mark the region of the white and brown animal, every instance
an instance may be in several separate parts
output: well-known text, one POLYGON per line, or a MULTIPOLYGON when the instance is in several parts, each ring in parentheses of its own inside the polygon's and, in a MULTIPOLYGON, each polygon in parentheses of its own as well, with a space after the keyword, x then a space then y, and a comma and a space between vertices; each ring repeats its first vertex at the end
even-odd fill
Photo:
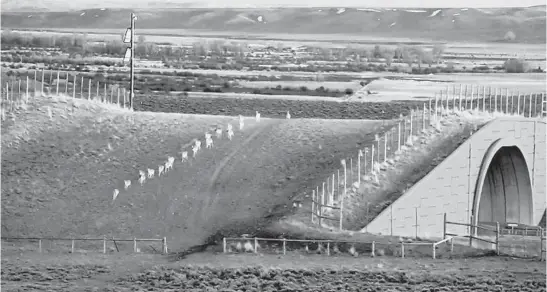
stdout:
POLYGON ((257 110, 256 113, 256 117, 255 115, 256 122, 260 122, 261 115, 257 110))
POLYGON ((159 165, 158 168, 158 176, 161 176, 164 171, 164 165, 159 165))
POLYGON ((207 149, 211 149, 213 146, 213 139, 209 137, 210 138, 207 138, 205 142, 206 142, 206 147, 207 149))
POLYGON ((124 180, 124 189, 127 190, 131 185, 131 180, 124 180))
POLYGON ((182 152, 181 153, 181 162, 186 162, 184 161, 188 160, 188 151, 184 151, 182 152))
POLYGON ((148 174, 148 178, 150 179, 154 177, 155 171, 156 170, 152 169, 148 168, 147 170, 148 174))

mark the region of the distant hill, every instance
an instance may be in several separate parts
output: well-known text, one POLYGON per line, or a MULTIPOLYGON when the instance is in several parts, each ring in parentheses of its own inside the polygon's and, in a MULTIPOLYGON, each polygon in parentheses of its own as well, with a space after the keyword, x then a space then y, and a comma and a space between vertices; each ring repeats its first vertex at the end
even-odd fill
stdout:
POLYGON ((516 35, 515 42, 526 43, 546 43, 546 5, 522 8, 461 9, 457 8, 442 9, 426 8, 385 9, 379 8, 372 9, 346 8, 259 8, 255 9, 233 8, 178 8, 138 9, 134 10, 122 9, 93 9, 64 12, 7 12, 3 9, 1 21, 2 28, 76 28, 80 29, 117 28, 126 28, 128 21, 128 13, 135 12, 138 16, 137 28, 156 29, 199 29, 213 31, 230 31, 260 33, 312 34, 317 33, 325 34, 366 35, 382 37, 417 37, 437 40, 466 41, 501 41, 509 30, 516 35))

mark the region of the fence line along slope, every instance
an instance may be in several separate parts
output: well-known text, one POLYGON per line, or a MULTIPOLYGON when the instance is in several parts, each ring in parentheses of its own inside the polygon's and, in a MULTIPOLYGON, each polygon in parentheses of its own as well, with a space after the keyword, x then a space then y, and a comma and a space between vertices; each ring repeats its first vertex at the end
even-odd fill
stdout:
POLYGON ((73 236, 160 237, 167 236, 171 248, 183 248, 200 243, 206 238, 222 229, 229 235, 231 230, 238 235, 291 211, 291 198, 305 191, 317 178, 324 177, 329 169, 358 145, 373 139, 374 133, 382 130, 387 122, 351 120, 286 120, 262 119, 259 123, 251 118, 246 118, 243 130, 239 130, 237 117, 207 116, 158 113, 132 112, 86 100, 57 97, 32 99, 30 103, 14 111, 9 123, 2 123, 2 231, 4 236, 73 236), (196 138, 203 140, 205 132, 216 126, 226 127, 229 122, 234 126, 235 135, 231 141, 225 137, 218 139, 213 135, 213 149, 205 149, 205 143, 193 159, 191 150, 192 140, 196 138), (174 169, 157 178, 158 166, 166 161, 168 157, 175 157, 174 169), (138 181, 140 169, 146 172, 148 168, 156 169, 156 177, 146 180, 142 186, 138 181), (187 150, 190 156, 187 162, 181 163, 181 150, 187 150), (132 182, 128 189, 124 190, 124 179, 132 182), (113 201, 113 189, 120 190, 113 201))

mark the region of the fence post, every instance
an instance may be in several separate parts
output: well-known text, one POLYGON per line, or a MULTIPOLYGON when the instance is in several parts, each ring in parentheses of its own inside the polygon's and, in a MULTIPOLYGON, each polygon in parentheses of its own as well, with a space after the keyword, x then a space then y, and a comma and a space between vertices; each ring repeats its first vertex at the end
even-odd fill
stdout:
POLYGON ((509 88, 505 88, 505 113, 508 114, 509 112, 509 88))
POLYGON ((482 101, 483 107, 483 111, 487 112, 486 111, 486 86, 483 86, 483 97, 482 101))
POLYGON ((162 241, 163 245, 164 254, 168 254, 168 250, 167 239, 166 237, 163 237, 162 241))
POLYGON ((352 158, 350 156, 350 183, 353 183, 354 179, 353 168, 352 158))
POLYGON ((283 238, 283 255, 286 255, 286 240, 287 239, 283 238))
POLYGON ((113 98, 114 86, 111 86, 110 101, 111 105, 113 102, 113 98))
POLYGON ((42 241, 43 240, 39 239, 39 253, 42 253, 42 241))
POLYGON ((418 237, 417 235, 418 233, 418 207, 415 207, 415 239, 419 238, 418 237))
POLYGON ((106 104, 108 95, 107 92, 107 84, 105 81, 104 86, 104 98, 103 102, 105 102, 106 104))
POLYGON ((117 105, 120 106, 120 89, 118 86, 117 91, 117 105))
POLYGON ((443 215, 443 240, 446 239, 446 228, 447 222, 446 224, 447 220, 446 221, 447 216, 445 212, 443 215))
MULTIPOLYGON (((426 106, 424 102, 423 106, 422 119, 422 131, 425 131, 426 127, 426 106)), ((454 108, 455 110, 455 106, 454 104, 454 108)))
MULTIPOLYGON (((321 214, 323 215, 325 208, 324 209, 325 201, 325 182, 322 182, 322 190, 320 202, 321 214)), ((322 224, 322 220, 320 224, 321 226, 322 224)))
POLYGON ((434 113, 435 121, 439 120, 438 119, 438 97, 436 92, 435 94, 435 106, 434 113))
MULTIPOLYGON (((411 142, 412 142, 413 128, 413 112, 411 109, 410 114, 410 126, 409 137, 408 137, 411 142)), ((409 141, 405 141, 405 143, 407 142, 409 141)))
POLYGON ((22 95, 21 92, 21 79, 19 79, 18 82, 18 96, 19 100, 22 100, 21 95, 22 95))
POLYGON ((330 201, 333 202, 334 202, 334 197, 335 181, 335 176, 333 172, 332 177, 332 179, 331 184, 332 182, 331 192, 331 196, 330 201))
POLYGON ((400 151, 401 149, 401 122, 399 122, 398 125, 398 138, 397 151, 400 151))
POLYGON ((343 164, 344 168, 344 192, 342 196, 341 195, 340 206, 340 216, 339 229, 342 230, 343 230, 343 213, 344 201, 347 191, 347 183, 346 179, 347 175, 346 173, 347 171, 347 167, 345 162, 345 160, 343 164))
POLYGON ((72 96, 73 100, 75 98, 76 90, 77 82, 77 78, 76 80, 77 76, 75 75, 74 74, 73 91, 72 96))
POLYGON ((26 89, 25 102, 28 103, 29 90, 28 85, 29 87, 29 78, 27 74, 26 79, 26 89))
POLYGON ((464 85, 460 84, 459 93, 459 109, 461 112, 462 108, 462 96, 463 86, 464 85))
POLYGON ((374 257, 375 257, 375 241, 372 241, 371 252, 371 256, 374 257))
POLYGON ((432 245, 432 258, 435 259, 436 259, 436 247, 434 242, 432 245))
POLYGON ((44 84, 45 70, 43 69, 42 68, 41 84, 41 94, 43 97, 44 93, 44 84))
POLYGON ((314 215, 315 213, 315 201, 316 199, 315 190, 312 190, 312 207, 311 218, 311 222, 313 223, 315 222, 314 218, 315 219, 314 215))
POLYGON ((517 115, 520 115, 520 100, 521 96, 520 92, 516 92, 518 93, 517 100, 517 115))
POLYGON ((255 254, 258 253, 258 241, 256 237, 254 239, 254 252, 255 254))
POLYGON ((490 85, 489 90, 489 108, 488 112, 492 112, 492 88, 490 85))
POLYGON ((226 253, 227 252, 227 248, 226 237, 223 237, 223 253, 226 253))
POLYGON ((136 253, 137 251, 137 240, 138 239, 134 238, 133 243, 134 252, 136 253))
POLYGON ((71 253, 74 254, 75 242, 75 241, 73 238, 71 241, 71 253))
POLYGON ((404 258, 405 256, 404 242, 401 242, 401 258, 404 258))
POLYGON ((70 77, 70 75, 68 71, 67 72, 66 71, 67 75, 65 86, 65 95, 68 95, 68 85, 70 77))
POLYGON ((358 152, 357 165, 357 173, 358 183, 360 187, 361 177, 361 158, 362 154, 363 154, 361 149, 360 148, 358 152))
POLYGON ((58 69, 57 73, 57 77, 56 88, 56 95, 60 94, 59 93, 59 86, 60 76, 60 72, 58 69))
MULTIPOLYGON (((536 117, 537 115, 537 100, 538 94, 536 94, 538 93, 534 94, 534 103, 533 101, 534 109, 533 111, 534 115, 532 116, 536 117)), ((532 117, 531 115, 530 117, 532 117)))
POLYGON ((371 173, 375 172, 374 171, 374 149, 375 151, 374 143, 371 147, 371 173))
POLYGON ((388 132, 384 133, 384 162, 388 161, 387 160, 387 133, 388 132))
POLYGON ((496 222, 496 253, 499 257, 500 254, 499 245, 500 229, 500 225, 499 222, 496 222))
POLYGON ((80 98, 82 99, 84 98, 83 91, 84 85, 85 87, 84 81, 84 77, 82 74, 81 79, 80 98))
POLYGON ((100 85, 99 81, 97 81, 97 90, 96 97, 99 101, 100 102, 102 101, 100 97, 99 89, 100 85))
POLYGON ((91 81, 93 80, 89 79, 88 86, 88 100, 91 100, 91 81))
POLYGON ((106 254, 106 236, 103 235, 103 254, 106 254))
POLYGON ((528 117, 532 117, 532 93, 530 93, 529 98, 529 113, 528 117))

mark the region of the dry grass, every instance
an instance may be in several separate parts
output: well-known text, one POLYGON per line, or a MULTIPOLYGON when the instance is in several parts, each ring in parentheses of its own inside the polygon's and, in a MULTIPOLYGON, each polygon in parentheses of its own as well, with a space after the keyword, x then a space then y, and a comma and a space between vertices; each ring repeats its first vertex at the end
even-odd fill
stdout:
POLYGON ((167 237, 172 250, 201 243, 205 238, 219 230, 238 234, 254 230, 262 223, 291 212, 291 200, 326 174, 339 159, 348 155, 360 143, 366 143, 387 123, 372 121, 280 120, 264 119, 258 124, 249 118, 243 131, 237 130, 237 118, 230 117, 133 112, 91 102, 60 97, 36 100, 17 112, 15 123, 2 125, 2 236, 68 236, 167 237), (196 158, 183 166, 180 161, 181 146, 187 147, 192 139, 202 137, 211 126, 220 125, 225 126, 229 121, 234 125, 235 135, 233 141, 215 140, 214 150, 201 150, 196 158), (162 177, 149 180, 142 187, 137 183, 138 171, 153 168, 166 161, 168 156, 178 157, 173 171, 162 177), (123 179, 131 179, 133 184, 127 192, 123 190, 123 179), (120 191, 118 198, 112 202, 112 192, 117 187, 120 191))

